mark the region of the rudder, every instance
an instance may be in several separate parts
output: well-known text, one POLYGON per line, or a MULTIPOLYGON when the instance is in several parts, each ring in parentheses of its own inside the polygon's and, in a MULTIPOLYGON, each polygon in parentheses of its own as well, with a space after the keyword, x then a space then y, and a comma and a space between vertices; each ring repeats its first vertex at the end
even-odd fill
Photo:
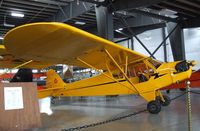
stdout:
POLYGON ((56 70, 51 69, 47 71, 47 72, 46 87, 49 88, 57 88, 64 87, 65 83, 64 82, 61 78, 55 71, 56 70))

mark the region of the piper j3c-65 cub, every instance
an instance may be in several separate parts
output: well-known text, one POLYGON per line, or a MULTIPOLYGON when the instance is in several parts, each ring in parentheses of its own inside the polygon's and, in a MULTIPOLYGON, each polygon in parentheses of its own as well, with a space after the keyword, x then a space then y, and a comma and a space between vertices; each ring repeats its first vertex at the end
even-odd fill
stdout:
POLYGON ((102 73, 100 75, 78 81, 71 83, 64 83, 60 77, 56 74, 54 70, 49 70, 47 73, 47 80, 45 89, 38 91, 39 98, 50 96, 94 96, 117 95, 137 94, 144 98, 148 102, 147 109, 149 112, 154 114, 159 113, 161 109, 161 105, 165 106, 169 105, 170 101, 169 97, 161 94, 160 89, 182 80, 189 78, 192 72, 192 66, 194 66, 195 62, 182 61, 166 63, 162 63, 134 51, 133 51, 107 40, 91 34, 66 24, 60 23, 49 23, 36 23, 24 25, 16 28, 7 33, 4 39, 4 43, 7 51, 15 57, 24 60, 43 63, 53 64, 64 64, 88 68, 92 68, 102 73))

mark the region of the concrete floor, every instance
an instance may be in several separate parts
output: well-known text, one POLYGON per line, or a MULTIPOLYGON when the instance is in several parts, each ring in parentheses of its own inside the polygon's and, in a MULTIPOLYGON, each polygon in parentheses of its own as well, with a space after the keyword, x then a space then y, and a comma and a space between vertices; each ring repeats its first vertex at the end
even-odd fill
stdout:
MULTIPOLYGON (((69 128, 97 122, 110 119, 119 116, 135 112, 146 109, 146 103, 141 97, 134 95, 130 96, 120 96, 111 98, 99 97, 82 97, 84 98, 77 97, 57 99, 55 104, 52 106, 53 114, 49 116, 45 114, 41 114, 42 122, 42 127, 38 129, 33 129, 33 131, 59 131, 64 128, 67 129, 69 128)), ((186 96, 183 96, 178 99, 174 101, 167 107, 162 107, 162 111, 156 115, 150 114, 147 112, 142 113, 135 116, 106 124, 80 130, 83 131, 144 131, 186 131, 188 130, 186 106, 186 96)), ((195 94, 191 94, 192 106, 192 113, 193 131, 200 131, 200 95, 195 94)), ((180 95, 182 92, 178 90, 172 90, 169 96, 172 98, 175 96, 180 95)), ((194 90, 200 92, 198 88, 194 90)))

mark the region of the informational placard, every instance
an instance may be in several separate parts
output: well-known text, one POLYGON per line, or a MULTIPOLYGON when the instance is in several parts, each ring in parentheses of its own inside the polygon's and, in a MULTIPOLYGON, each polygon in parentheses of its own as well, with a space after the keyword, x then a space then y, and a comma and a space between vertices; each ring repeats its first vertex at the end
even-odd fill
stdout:
POLYGON ((9 110, 22 109, 24 108, 23 102, 23 98, 22 87, 4 87, 4 100, 5 110, 9 110))

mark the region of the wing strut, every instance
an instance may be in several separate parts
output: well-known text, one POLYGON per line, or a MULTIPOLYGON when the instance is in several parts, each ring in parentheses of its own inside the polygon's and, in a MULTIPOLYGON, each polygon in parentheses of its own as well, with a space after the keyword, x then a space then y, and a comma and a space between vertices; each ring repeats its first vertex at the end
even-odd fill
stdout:
POLYGON ((126 56, 126 60, 125 67, 125 74, 129 73, 128 72, 128 56, 126 56))
MULTIPOLYGON (((113 80, 119 84, 127 88, 128 88, 128 89, 133 91, 134 94, 135 92, 135 90, 134 90, 129 87, 125 85, 124 85, 114 78, 103 72, 102 72, 98 69, 88 63, 81 59, 77 57, 77 60, 81 62, 91 68, 92 68, 97 71, 101 73, 107 77, 113 80)), ((138 93, 138 92, 136 89, 137 93, 138 93)))
POLYGON ((126 79, 132 86, 137 92, 139 94, 140 94, 136 87, 135 86, 130 80, 126 74, 125 74, 123 70, 119 65, 108 51, 108 50, 105 49, 106 54, 107 54, 114 63, 124 76, 126 79))
POLYGON ((34 61, 32 60, 30 60, 17 66, 5 71, 4 73, 0 74, 1 75, 3 75, 9 71, 13 69, 16 69, 26 65, 34 61))

